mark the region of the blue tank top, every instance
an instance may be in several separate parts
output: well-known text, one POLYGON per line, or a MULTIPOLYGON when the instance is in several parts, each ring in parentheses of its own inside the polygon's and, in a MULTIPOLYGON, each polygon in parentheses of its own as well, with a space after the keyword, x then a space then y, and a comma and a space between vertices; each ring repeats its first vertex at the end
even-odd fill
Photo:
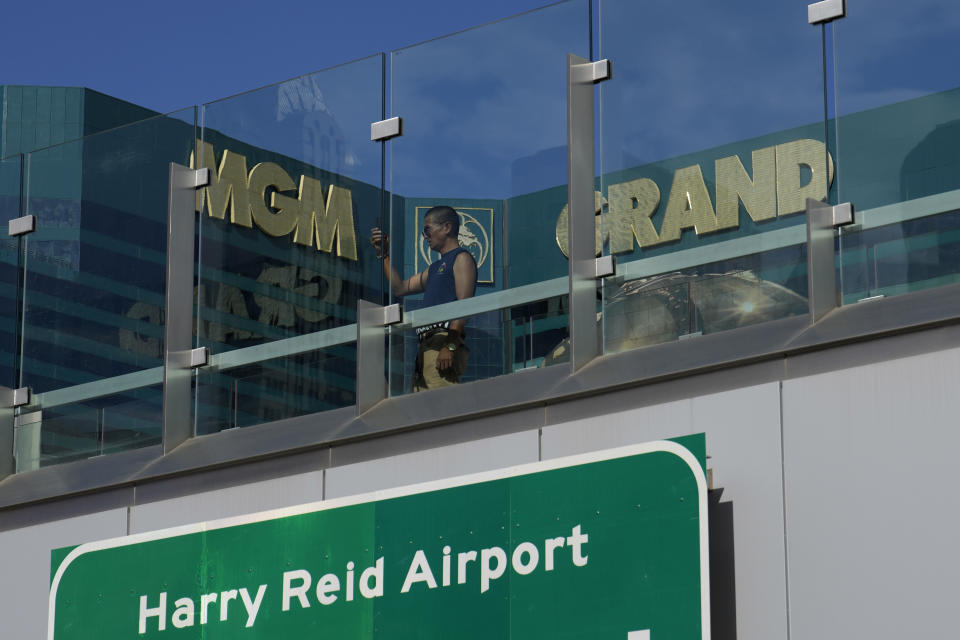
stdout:
POLYGON ((425 307, 454 301, 457 299, 453 266, 458 255, 465 250, 460 246, 440 256, 439 260, 431 264, 429 268, 423 301, 425 307))

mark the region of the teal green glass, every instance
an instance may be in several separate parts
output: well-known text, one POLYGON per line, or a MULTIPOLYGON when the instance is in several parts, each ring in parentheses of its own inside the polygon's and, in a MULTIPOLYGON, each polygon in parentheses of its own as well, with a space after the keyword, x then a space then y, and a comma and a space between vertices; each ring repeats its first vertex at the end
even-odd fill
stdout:
POLYGON ((857 224, 842 230, 841 277, 844 302, 880 295, 888 296, 960 282, 960 154, 960 83, 954 70, 959 48, 956 35, 960 6, 943 0, 922 0, 908 5, 887 0, 871 3, 868 11, 855 12, 831 25, 827 35, 834 45, 827 63, 835 67, 830 125, 835 137, 837 171, 835 202, 854 204, 857 224))
POLYGON ((197 424, 202 425, 205 433, 233 428, 251 426, 295 416, 323 412, 355 404, 354 382, 356 363, 356 343, 346 343, 329 349, 315 349, 293 356, 260 360, 253 363, 212 372, 204 372, 197 384, 197 424))
POLYGON ((37 412, 25 411, 21 415, 28 418, 17 426, 16 450, 17 472, 29 471, 52 464, 60 464, 159 444, 157 433, 158 424, 157 399, 162 392, 161 384, 156 384, 107 398, 99 397, 99 402, 87 401, 41 409, 37 412), (29 422, 37 414, 42 414, 39 421, 29 422))
POLYGON ((3 102, 3 154, 26 153, 72 141, 87 136, 152 118, 160 114, 153 110, 84 87, 4 85, 0 97, 3 102))
POLYGON ((20 254, 20 240, 16 237, 10 237, 7 233, 7 227, 10 220, 20 217, 20 196, 22 155, 15 155, 0 160, 0 301, 0 381, 0 385, 12 388, 16 385, 15 364, 17 353, 17 310, 19 302, 18 263, 20 254))
POLYGON ((23 182, 25 213, 37 216, 37 230, 23 237, 23 308, 18 386, 31 388, 33 401, 20 414, 38 432, 31 451, 21 451, 17 469, 28 470, 25 464, 44 466, 119 450, 158 444, 161 438, 167 211, 170 162, 187 163, 196 137, 194 108, 155 118, 27 154, 23 182))
MULTIPOLYGON (((408 325, 391 328, 390 367, 393 377, 392 394, 409 392, 419 344, 412 326, 467 317, 465 342, 471 354, 461 383, 511 372, 516 367, 508 310, 521 304, 546 305, 546 301, 567 291, 568 262, 557 240, 557 223, 567 199, 566 55, 589 57, 590 41, 589 2, 571 0, 390 53, 390 114, 403 118, 403 135, 389 142, 391 262, 404 280, 424 271, 439 257, 422 235, 425 214, 432 206, 447 205, 460 214, 459 244, 472 254, 478 270, 475 297, 437 316, 424 307, 421 294, 406 296, 402 302, 408 325)), ((528 354, 530 362, 542 358, 564 338, 561 334, 552 345, 536 340, 540 353, 528 354)))
POLYGON ((199 195, 199 286, 197 317, 197 344, 211 349, 214 366, 197 374, 196 433, 201 434, 355 404, 356 338, 328 345, 329 332, 355 324, 358 300, 381 301, 380 266, 368 241, 369 229, 377 225, 382 211, 381 145, 370 140, 370 124, 383 118, 383 58, 377 55, 203 105, 200 156, 195 165, 210 168, 212 182, 199 195), (318 349, 325 344, 339 354, 331 359, 318 349), (315 337, 314 346, 302 346, 305 335, 315 337))
POLYGON ((724 330, 806 313, 807 280, 804 214, 807 198, 826 200, 830 181, 823 122, 823 88, 819 30, 806 23, 803 7, 754 0, 733 5, 702 0, 680 3, 601 0, 599 4, 599 57, 612 61, 613 77, 599 84, 599 177, 597 183, 597 254, 615 255, 618 274, 604 285, 603 320, 606 350, 611 352, 686 336, 724 330), (722 295, 705 294, 720 287, 722 295))
POLYGON ((508 365, 512 372, 535 367, 540 368, 569 362, 570 355, 569 330, 569 317, 565 311, 568 306, 568 295, 554 297, 537 303, 509 309, 508 314, 510 324, 508 336, 510 347, 508 365))

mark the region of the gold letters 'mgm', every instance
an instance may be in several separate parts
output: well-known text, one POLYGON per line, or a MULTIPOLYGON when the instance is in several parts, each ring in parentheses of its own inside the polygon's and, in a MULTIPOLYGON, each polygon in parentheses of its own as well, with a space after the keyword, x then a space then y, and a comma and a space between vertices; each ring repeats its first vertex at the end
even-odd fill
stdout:
MULTIPOLYGON (((231 224, 249 228, 255 225, 268 235, 278 237, 293 233, 293 243, 308 247, 315 246, 318 250, 356 261, 358 257, 353 211, 352 191, 338 185, 328 185, 325 198, 321 182, 303 174, 297 186, 283 168, 272 162, 259 163, 248 172, 246 158, 225 149, 217 165, 213 144, 197 141, 202 151, 202 166, 210 168, 210 184, 198 192, 196 209, 199 214, 205 209, 209 217, 224 220, 229 215, 231 224), (298 186, 297 198, 282 193, 298 186), (269 206, 265 196, 271 188, 269 206)), ((195 167, 195 159, 191 153, 190 166, 195 167)))

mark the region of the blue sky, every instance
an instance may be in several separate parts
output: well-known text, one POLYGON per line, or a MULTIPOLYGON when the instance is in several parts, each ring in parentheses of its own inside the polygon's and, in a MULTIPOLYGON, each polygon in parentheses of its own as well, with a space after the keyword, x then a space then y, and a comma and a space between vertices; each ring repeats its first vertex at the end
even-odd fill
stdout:
POLYGON ((83 2, 56 0, 15 0, 3 9, 5 26, 0 53, 0 84, 84 86, 163 112, 199 104, 380 52, 395 49, 549 4, 549 0, 432 0, 272 1, 187 2, 183 0, 143 1, 91 0, 83 2))

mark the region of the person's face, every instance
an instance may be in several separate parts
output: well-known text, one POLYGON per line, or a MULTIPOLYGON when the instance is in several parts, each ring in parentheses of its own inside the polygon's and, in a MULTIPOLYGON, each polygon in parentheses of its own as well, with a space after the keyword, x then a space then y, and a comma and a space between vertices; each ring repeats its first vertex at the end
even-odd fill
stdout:
POLYGON ((447 224, 438 224, 432 217, 428 217, 425 221, 423 229, 423 234, 431 250, 438 251, 443 245, 445 241, 447 229, 447 224))

